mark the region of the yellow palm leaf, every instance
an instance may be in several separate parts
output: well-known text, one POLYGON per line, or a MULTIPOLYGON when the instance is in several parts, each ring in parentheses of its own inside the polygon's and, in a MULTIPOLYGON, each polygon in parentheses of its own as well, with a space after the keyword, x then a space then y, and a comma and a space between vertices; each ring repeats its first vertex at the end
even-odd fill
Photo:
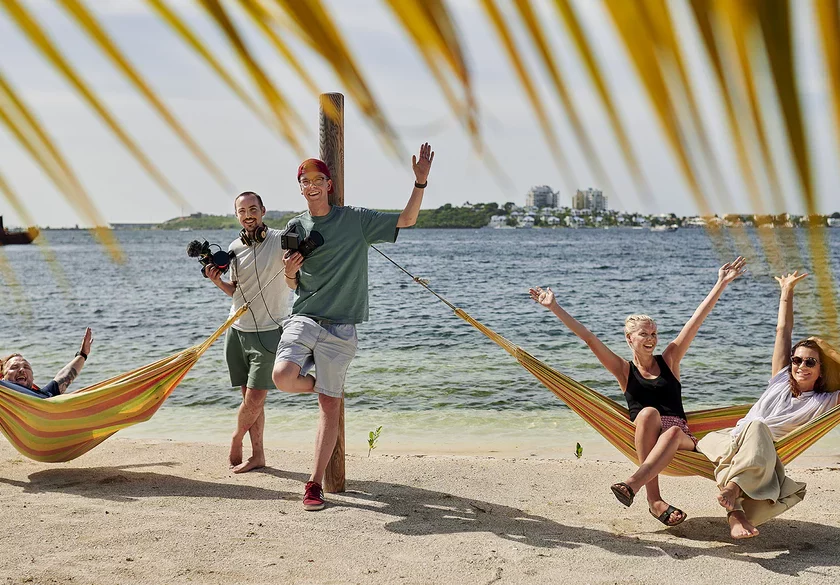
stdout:
POLYGON ((814 0, 822 41, 823 54, 834 107, 835 127, 840 141, 840 6, 836 0, 814 0))
POLYGON ((78 92, 149 175, 177 206, 190 208, 189 203, 169 182, 121 126, 107 108, 96 96, 77 72, 61 53, 32 15, 18 0, 3 0, 0 4, 30 41, 59 72, 78 92))
POLYGON ((626 2, 622 0, 606 0, 605 5, 646 90, 672 151, 675 155, 693 196, 700 207, 702 215, 711 215, 711 207, 701 188, 693 166, 686 141, 678 121, 678 115, 669 94, 665 77, 660 67, 654 47, 650 41, 652 32, 645 19, 640 5, 636 2, 626 2))
MULTIPOLYGON (((0 120, 67 199, 86 221, 98 226, 106 224, 74 173, 34 115, 28 108, 11 85, 0 71, 0 120)), ((20 203, 15 200, 13 193, 7 182, 2 190, 12 204, 21 219, 30 225, 35 225, 35 221, 20 203)), ((118 243, 109 231, 98 235, 115 261, 122 261, 122 253, 118 243)))
POLYGON ((184 21, 162 0, 145 0, 149 5, 168 26, 186 43, 188 47, 200 56, 230 90, 256 115, 258 119, 275 132, 281 132, 277 122, 264 111, 242 88, 235 80, 233 76, 210 51, 200 39, 184 21))
POLYGON ((151 88, 148 83, 137 71, 128 59, 116 45, 94 16, 85 6, 82 0, 57 0, 77 22, 111 60, 114 64, 146 99, 151 106, 163 119, 170 128, 208 171, 226 193, 232 191, 231 183, 217 166, 169 111, 162 101, 151 88))
POLYGON ((300 156, 304 152, 298 136, 298 132, 295 127, 303 129, 304 125, 300 117, 283 94, 275 85, 248 48, 242 37, 219 0, 199 0, 199 3, 213 20, 228 42, 263 97, 269 109, 273 113, 286 140, 300 156))
POLYGON ((599 157, 581 121, 569 91, 549 46, 548 42, 530 3, 529 0, 515 0, 514 4, 547 71, 557 94, 566 113, 575 135, 588 163, 594 171, 595 178, 610 192, 618 197, 618 193, 612 186, 607 174, 602 165, 599 157))
POLYGON ((577 183, 576 176, 558 139, 548 115, 530 75, 517 47, 513 36, 507 25, 503 16, 494 0, 481 0, 482 6, 497 34, 534 111, 536 117, 557 165, 568 185, 573 186, 577 183))
POLYGON ((649 199, 651 190, 647 183, 642 172, 640 163, 635 155, 628 136, 620 119, 614 102, 607 89, 603 74, 594 57, 594 53, 584 33, 576 14, 568 0, 555 0, 555 4, 564 24, 571 36, 572 40, 595 87, 602 104, 608 116, 613 132, 617 138, 625 160, 630 169, 640 198, 644 200, 649 199))

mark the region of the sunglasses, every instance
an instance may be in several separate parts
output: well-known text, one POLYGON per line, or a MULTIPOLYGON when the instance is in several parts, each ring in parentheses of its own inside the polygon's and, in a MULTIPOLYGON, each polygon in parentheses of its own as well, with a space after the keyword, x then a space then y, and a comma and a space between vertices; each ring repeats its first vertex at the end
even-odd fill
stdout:
POLYGON ((803 358, 799 356, 791 356, 791 363, 796 366, 799 367, 803 365, 808 368, 813 368, 820 363, 816 358, 811 357, 803 358))

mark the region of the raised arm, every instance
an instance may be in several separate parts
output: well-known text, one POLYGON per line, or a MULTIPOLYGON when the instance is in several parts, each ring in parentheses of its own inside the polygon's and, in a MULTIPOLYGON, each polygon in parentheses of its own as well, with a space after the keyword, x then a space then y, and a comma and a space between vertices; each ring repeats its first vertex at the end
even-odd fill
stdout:
POLYGON ((779 277, 775 277, 781 288, 775 341, 772 362, 772 376, 790 364, 791 340, 794 319, 793 314, 793 303, 794 289, 797 283, 806 277, 808 273, 797 274, 798 270, 793 273, 779 277))
POLYGON ((58 386, 60 393, 65 393, 67 389, 81 371, 90 352, 92 343, 92 332, 90 328, 86 329, 79 352, 77 352, 76 357, 59 371, 55 377, 54 380, 58 386))
POLYGON ((434 157, 434 153, 428 143, 424 143, 420 148, 419 157, 412 155, 412 165, 415 176, 415 185, 411 193, 410 199, 401 213, 397 223, 397 228, 411 227, 416 223, 418 216, 429 174, 434 157))
POLYGON ((554 294, 550 287, 544 290, 538 286, 528 290, 532 299, 547 308, 553 313, 576 335, 588 346, 602 364, 617 380, 623 392, 626 388, 629 375, 629 364, 611 350, 583 325, 570 315, 556 302, 554 294))
POLYGON ((700 327, 715 305, 723 291, 732 281, 743 274, 746 268, 746 260, 739 256, 736 260, 721 267, 718 272, 718 279, 712 289, 698 307, 678 335, 675 340, 670 343, 663 352, 663 357, 674 375, 679 379, 679 369, 680 363, 698 332, 700 327))

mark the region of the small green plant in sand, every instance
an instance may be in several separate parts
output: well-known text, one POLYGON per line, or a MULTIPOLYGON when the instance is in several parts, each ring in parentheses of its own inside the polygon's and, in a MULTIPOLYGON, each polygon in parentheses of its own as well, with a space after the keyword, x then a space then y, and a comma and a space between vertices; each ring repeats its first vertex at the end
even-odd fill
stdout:
POLYGON ((576 443, 575 455, 577 459, 581 459, 583 453, 583 449, 580 443, 576 443))
POLYGON ((375 431, 369 431, 368 442, 369 447, 368 458, 372 450, 376 448, 378 439, 379 439, 381 431, 383 427, 380 426, 375 429, 375 431))

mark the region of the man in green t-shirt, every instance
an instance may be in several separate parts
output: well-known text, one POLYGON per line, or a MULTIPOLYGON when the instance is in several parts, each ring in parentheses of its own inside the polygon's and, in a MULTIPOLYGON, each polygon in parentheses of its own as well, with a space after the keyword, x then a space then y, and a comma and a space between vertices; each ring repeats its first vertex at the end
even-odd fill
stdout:
POLYGON ((341 400, 346 372, 355 354, 357 345, 356 324, 368 320, 368 249, 371 244, 396 241, 399 228, 413 226, 416 222, 434 155, 429 143, 420 146, 419 156, 412 157, 415 184, 408 202, 401 213, 384 213, 362 208, 330 205, 328 198, 333 189, 329 169, 322 160, 308 158, 298 168, 297 176, 301 191, 309 209, 291 220, 284 234, 292 239, 296 233, 300 251, 284 255, 284 274, 287 285, 295 291, 291 317, 282 323, 282 334, 273 371, 273 380, 278 389, 292 393, 318 393, 320 413, 314 467, 305 489, 303 503, 305 510, 321 510, 324 506, 322 479, 337 439, 341 400), (307 373, 315 366, 316 377, 307 373))

